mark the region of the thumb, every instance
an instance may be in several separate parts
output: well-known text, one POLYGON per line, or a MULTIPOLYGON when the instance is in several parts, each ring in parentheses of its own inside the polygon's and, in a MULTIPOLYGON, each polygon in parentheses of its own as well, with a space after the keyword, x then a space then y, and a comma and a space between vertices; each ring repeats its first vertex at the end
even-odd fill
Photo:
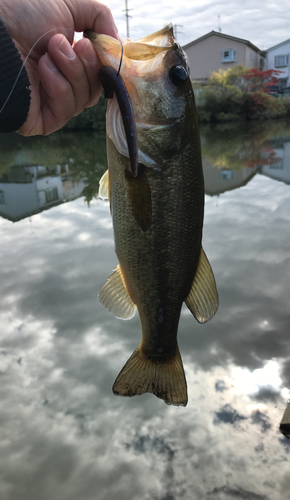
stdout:
POLYGON ((68 1, 67 4, 74 20, 74 25, 75 31, 81 32, 87 29, 91 29, 95 32, 108 35, 114 38, 119 39, 117 27, 116 26, 110 9, 105 5, 95 0, 76 0, 72 1, 68 1))

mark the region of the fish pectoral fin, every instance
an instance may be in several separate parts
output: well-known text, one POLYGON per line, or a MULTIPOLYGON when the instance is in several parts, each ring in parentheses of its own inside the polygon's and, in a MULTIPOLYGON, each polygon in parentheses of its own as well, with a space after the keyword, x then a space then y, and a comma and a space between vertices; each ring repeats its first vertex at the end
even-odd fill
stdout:
POLYGON ((171 404, 177 406, 186 406, 188 400, 187 395, 187 386, 182 362, 178 347, 176 349, 176 353, 174 357, 166 360, 154 359, 145 356, 140 345, 133 353, 119 374, 113 386, 113 391, 115 395, 126 396, 130 397, 148 392, 152 393, 162 400, 167 404, 171 404))
POLYGON ((204 323, 212 318, 217 311, 219 302, 214 275, 203 248, 201 250, 197 270, 189 293, 185 301, 187 306, 195 317, 199 323, 204 323))
POLYGON ((102 304, 112 313, 117 317, 123 319, 130 319, 135 315, 136 306, 130 297, 124 282, 119 264, 114 270, 113 274, 108 278, 106 282, 101 289, 99 293, 99 299, 102 304))
POLYGON ((141 165, 139 165, 138 170, 138 175, 134 178, 129 171, 125 170, 125 175, 127 192, 127 196, 128 202, 131 208, 132 213, 136 221, 140 227, 144 232, 148 230, 152 223, 152 210, 151 189, 144 171, 144 167, 141 165))
POLYGON ((109 170, 107 170, 103 175, 100 180, 99 183, 99 190, 98 194, 99 198, 104 199, 106 199, 105 200, 110 198, 110 189, 109 184, 110 186, 109 179, 109 170))

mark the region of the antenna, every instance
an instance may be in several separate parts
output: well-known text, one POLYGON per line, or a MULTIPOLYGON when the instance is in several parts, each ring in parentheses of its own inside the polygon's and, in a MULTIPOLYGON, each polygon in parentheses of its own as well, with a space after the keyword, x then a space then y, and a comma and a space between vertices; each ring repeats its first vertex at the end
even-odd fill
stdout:
POLYGON ((125 11, 126 23, 127 34, 127 38, 129 38, 129 17, 133 17, 128 14, 128 13, 130 10, 134 10, 132 9, 128 9, 128 0, 125 0, 125 10, 122 11, 125 11))
POLYGON ((178 31, 178 29, 176 28, 181 27, 182 29, 183 25, 175 24, 174 25, 174 36, 176 41, 177 39, 177 34, 181 34, 184 32, 182 31, 178 31))
POLYGON ((218 31, 221 32, 222 31, 221 26, 221 17, 219 13, 218 16, 218 31))

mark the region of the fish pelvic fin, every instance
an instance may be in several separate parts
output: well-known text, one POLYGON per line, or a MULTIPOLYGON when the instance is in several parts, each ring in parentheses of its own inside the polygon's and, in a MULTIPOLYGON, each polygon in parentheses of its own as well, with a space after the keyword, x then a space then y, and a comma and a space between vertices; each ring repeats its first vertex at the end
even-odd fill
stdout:
POLYGON ((109 170, 107 170, 103 175, 100 180, 99 183, 99 190, 98 194, 99 198, 103 199, 105 200, 110 199, 110 187, 109 170))
POLYGON ((130 297, 124 282, 121 270, 119 264, 114 270, 112 275, 108 278, 106 282, 101 289, 99 293, 99 299, 102 304, 113 314, 117 317, 123 319, 130 319, 135 315, 136 306, 130 297))
POLYGON ((141 344, 133 353, 119 374, 113 386, 113 391, 115 395, 126 396, 130 397, 147 393, 152 393, 169 405, 182 406, 186 406, 188 401, 187 392, 187 385, 182 362, 178 347, 176 349, 175 357, 164 360, 149 358, 143 353, 141 344))
POLYGON ((211 319, 215 314, 218 308, 219 303, 215 280, 212 269, 204 251, 202 247, 201 250, 198 265, 190 291, 185 301, 187 306, 199 323, 204 323, 211 319))

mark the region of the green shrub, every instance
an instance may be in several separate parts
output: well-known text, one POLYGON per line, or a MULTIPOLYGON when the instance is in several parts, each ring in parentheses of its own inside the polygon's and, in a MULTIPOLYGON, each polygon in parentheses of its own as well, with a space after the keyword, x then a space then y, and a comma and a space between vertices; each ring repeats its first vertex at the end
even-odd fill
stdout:
POLYGON ((225 122, 227 121, 269 119, 281 117, 290 117, 290 99, 281 97, 277 98, 270 95, 266 92, 269 76, 267 72, 259 72, 251 70, 239 65, 225 71, 213 72, 206 85, 199 88, 197 102, 197 108, 200 122, 225 122), (258 77, 255 73, 259 73, 258 77), (255 81, 259 78, 259 82, 255 81))
POLYGON ((201 121, 218 121, 218 115, 224 121, 226 116, 230 120, 236 119, 239 114, 239 109, 243 101, 243 92, 238 88, 234 86, 220 87, 213 85, 214 86, 209 86, 202 89, 199 95, 198 106, 199 117, 201 121))

